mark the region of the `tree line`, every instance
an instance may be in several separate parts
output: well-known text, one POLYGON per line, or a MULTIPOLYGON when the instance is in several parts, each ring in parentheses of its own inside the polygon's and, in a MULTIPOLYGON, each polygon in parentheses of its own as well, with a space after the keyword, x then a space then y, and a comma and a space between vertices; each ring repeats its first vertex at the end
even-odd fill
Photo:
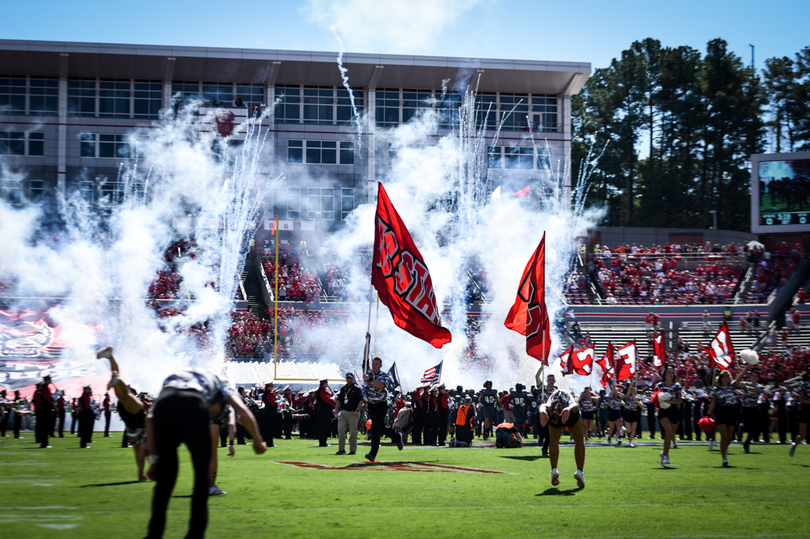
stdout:
POLYGON ((705 54, 688 46, 663 47, 659 41, 651 38, 635 42, 607 67, 595 69, 580 93, 572 98, 572 171, 575 178, 591 147, 596 154, 605 149, 590 177, 587 204, 606 206, 605 226, 681 227, 710 228, 713 223, 712 211, 716 211, 718 229, 750 230, 750 153, 810 150, 810 45, 796 54, 794 58, 769 58, 760 74, 728 49, 727 43, 720 38, 708 42, 705 54))

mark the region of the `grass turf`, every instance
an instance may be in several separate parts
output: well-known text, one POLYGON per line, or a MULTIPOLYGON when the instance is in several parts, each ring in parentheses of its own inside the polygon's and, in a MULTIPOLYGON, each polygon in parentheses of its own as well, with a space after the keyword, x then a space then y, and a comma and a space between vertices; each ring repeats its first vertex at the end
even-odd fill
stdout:
MULTIPOLYGON (((607 537, 807 537, 810 511, 810 447, 802 445, 790 459, 787 446, 755 445, 747 455, 738 444, 730 448, 730 468, 722 468, 719 450, 709 452, 706 445, 682 443, 670 453, 672 465, 665 469, 659 465, 660 442, 635 448, 589 445, 586 451, 586 489, 579 490, 574 479, 573 445, 562 444, 560 457, 561 485, 551 487, 549 463, 534 444, 520 449, 407 447, 401 452, 391 445, 382 445, 376 465, 364 462, 367 446, 361 445, 356 456, 335 456, 336 447, 318 448, 316 440, 281 440, 263 456, 255 456, 248 446, 237 446, 237 456, 229 460, 225 449, 220 449, 219 486, 229 494, 210 499, 208 537, 233 537, 260 534, 269 537, 404 537, 524 538, 607 537), (305 462, 321 467, 308 469, 279 462, 305 462), (454 469, 467 468, 503 473, 482 473, 454 469)), ((11 538, 64 537, 145 537, 153 488, 151 483, 137 483, 132 449, 120 449, 120 432, 109 438, 97 437, 91 449, 80 450, 77 438, 52 439, 53 449, 36 449, 31 432, 22 440, 0 438, 0 535, 11 538)), ((181 447, 181 469, 169 511, 166 537, 183 537, 187 529, 192 481, 188 452, 181 447)))

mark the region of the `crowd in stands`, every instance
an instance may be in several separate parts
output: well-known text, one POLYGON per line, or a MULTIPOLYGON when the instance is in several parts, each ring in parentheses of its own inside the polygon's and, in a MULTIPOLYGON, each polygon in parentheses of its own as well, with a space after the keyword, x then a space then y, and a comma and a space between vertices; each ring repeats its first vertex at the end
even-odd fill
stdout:
POLYGON ((276 271, 278 268, 278 289, 279 301, 305 301, 309 302, 318 301, 321 293, 317 275, 305 266, 299 253, 289 248, 287 244, 281 244, 279 251, 279 263, 276 269, 275 259, 264 258, 262 262, 271 290, 275 290, 276 271))
MULTIPOLYGON (((783 244, 772 252, 764 252, 758 245, 707 244, 667 244, 648 247, 622 245, 617 247, 597 246, 587 261, 587 267, 601 296, 607 304, 618 305, 655 304, 664 305, 718 304, 728 303, 737 292, 749 262, 756 264, 756 271, 748 296, 748 303, 764 303, 772 291, 783 284, 802 258, 801 245, 791 247, 783 244)), ((568 278, 566 295, 570 303, 589 303, 586 291, 588 280, 587 275, 574 271, 568 278)), ((584 255, 584 246, 580 249, 584 255)))
POLYGON ((181 278, 179 274, 168 269, 160 270, 151 284, 150 284, 148 292, 149 297, 155 299, 177 299, 181 278))
POLYGON ((272 341, 267 337, 271 334, 272 326, 268 321, 258 319, 251 312, 243 311, 231 312, 231 325, 228 331, 227 348, 231 355, 243 357, 252 357, 257 354, 264 354, 267 345, 272 341))

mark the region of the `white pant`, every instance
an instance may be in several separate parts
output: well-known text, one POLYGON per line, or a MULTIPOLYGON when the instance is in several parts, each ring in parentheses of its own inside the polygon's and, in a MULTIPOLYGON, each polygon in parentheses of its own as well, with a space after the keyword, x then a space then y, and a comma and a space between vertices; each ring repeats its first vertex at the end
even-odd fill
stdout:
POLYGON ((345 451, 345 436, 348 429, 349 435, 349 446, 351 452, 356 452, 357 442, 357 429, 360 415, 359 412, 348 412, 340 409, 338 417, 338 431, 339 451, 345 451))

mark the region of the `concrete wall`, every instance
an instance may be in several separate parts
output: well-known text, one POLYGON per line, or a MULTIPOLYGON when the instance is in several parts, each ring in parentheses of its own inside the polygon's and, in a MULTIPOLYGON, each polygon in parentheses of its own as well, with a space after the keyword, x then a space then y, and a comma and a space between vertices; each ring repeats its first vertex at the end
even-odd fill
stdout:
MULTIPOLYGON (((634 244, 648 247, 653 244, 662 245, 671 242, 670 237, 690 237, 689 242, 700 243, 710 242, 723 244, 736 243, 746 243, 757 238, 756 234, 738 231, 682 228, 653 228, 631 227, 596 227, 590 231, 590 241, 609 246, 617 246, 623 244, 634 244)), ((685 240, 679 240, 678 243, 685 243, 685 240)))

